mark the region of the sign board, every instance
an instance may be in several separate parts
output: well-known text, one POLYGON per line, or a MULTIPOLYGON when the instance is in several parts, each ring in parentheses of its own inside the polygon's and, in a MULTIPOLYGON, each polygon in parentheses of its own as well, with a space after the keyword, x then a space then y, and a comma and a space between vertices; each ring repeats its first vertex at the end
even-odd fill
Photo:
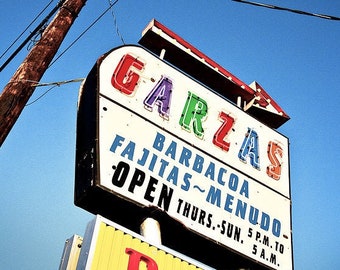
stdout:
MULTIPOLYGON (((93 212, 107 212, 121 211, 121 200, 142 209, 156 207, 193 232, 236 253, 273 269, 292 269, 291 208, 289 178, 288 138, 251 117, 233 104, 138 46, 125 46, 114 50, 102 57, 89 76, 82 90, 79 109, 77 149, 76 204, 93 212), (94 196, 97 191, 100 195, 94 196)), ((123 214, 115 215, 124 220, 123 214)))
POLYGON ((103 270, 107 269, 132 270, 177 270, 181 269, 186 270, 197 270, 201 269, 210 270, 214 269, 207 266, 188 257, 160 245, 151 244, 144 238, 98 215, 93 221, 89 223, 84 238, 83 245, 78 262, 77 269, 82 270, 103 270))

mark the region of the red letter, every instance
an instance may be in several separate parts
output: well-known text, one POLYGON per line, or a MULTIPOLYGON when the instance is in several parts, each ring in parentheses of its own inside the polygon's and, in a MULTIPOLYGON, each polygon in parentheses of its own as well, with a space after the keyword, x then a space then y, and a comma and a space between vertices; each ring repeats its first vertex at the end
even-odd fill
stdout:
POLYGON ((120 91, 128 95, 132 94, 137 84, 140 77, 137 73, 133 71, 133 69, 142 70, 143 66, 144 68, 144 63, 138 60, 134 57, 126 53, 120 61, 115 70, 113 76, 112 74, 111 82, 114 87, 120 91))
POLYGON ((128 266, 127 270, 139 270, 139 266, 141 261, 142 261, 147 265, 147 269, 150 270, 158 270, 158 267, 156 262, 151 258, 150 257, 135 250, 130 248, 126 248, 125 252, 129 255, 129 259, 128 266))
POLYGON ((219 116, 220 120, 221 118, 223 123, 220 127, 215 134, 213 140, 213 144, 214 144, 219 147, 226 151, 228 151, 231 143, 224 140, 226 138, 230 131, 235 121, 235 119, 229 115, 223 112, 220 112, 219 116))
POLYGON ((283 150, 279 144, 271 141, 268 144, 268 152, 267 150, 269 160, 271 163, 272 164, 267 167, 267 175, 275 180, 279 180, 281 175, 281 168, 282 162, 280 162, 283 156, 283 150))

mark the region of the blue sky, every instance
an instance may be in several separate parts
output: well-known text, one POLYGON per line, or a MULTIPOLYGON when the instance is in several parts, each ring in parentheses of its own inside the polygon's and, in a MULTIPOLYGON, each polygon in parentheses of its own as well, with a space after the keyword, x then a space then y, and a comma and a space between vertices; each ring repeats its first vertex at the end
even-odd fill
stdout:
MULTIPOLYGON (((338 269, 340 264, 338 253, 340 249, 340 210, 339 159, 340 145, 337 140, 339 135, 340 71, 340 22, 333 21, 247 5, 231 1, 154 1, 120 0, 113 8, 113 15, 110 11, 48 69, 41 81, 45 83, 86 77, 98 57, 113 48, 122 45, 122 40, 117 34, 115 21, 126 44, 136 44, 141 35, 141 31, 154 17, 246 83, 257 81, 292 118, 277 130, 290 139, 290 166, 292 199, 293 243, 295 269, 338 269)), ((94 216, 73 205, 75 162, 76 112, 79 82, 55 87, 39 100, 26 107, 0 150, 0 176, 1 180, 0 213, 0 269, 58 269, 65 240, 75 233, 83 235, 87 223, 94 216)), ((49 1, 45 0, 25 1, 1 1, 0 34, 0 54, 5 51, 8 47, 49 1)), ((88 1, 64 42, 59 53, 72 43, 109 5, 109 0, 88 1)), ((288 1, 266 0, 266 3, 317 13, 340 16, 340 2, 332 0, 288 1)), ((28 52, 25 48, 0 74, 0 88, 4 87, 28 52)), ((38 87, 30 101, 34 101, 47 91, 49 87, 38 87)), ((0 59, 1 65, 8 55, 0 59)))

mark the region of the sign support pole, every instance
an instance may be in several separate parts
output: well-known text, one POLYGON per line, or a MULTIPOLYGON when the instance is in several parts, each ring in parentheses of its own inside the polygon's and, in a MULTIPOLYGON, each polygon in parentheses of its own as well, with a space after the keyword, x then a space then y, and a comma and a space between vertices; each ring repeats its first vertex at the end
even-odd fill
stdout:
POLYGON ((152 218, 146 218, 142 223, 140 227, 140 231, 142 236, 143 236, 149 241, 152 243, 159 244, 161 244, 161 236, 160 225, 158 221, 152 218))
POLYGON ((52 60, 59 48, 68 31, 86 2, 86 0, 66 0, 53 20, 46 29, 38 43, 33 48, 19 67, 9 82, 5 87, 0 97, 0 146, 1 146, 12 128, 35 89, 37 84, 40 80, 49 66, 52 60))

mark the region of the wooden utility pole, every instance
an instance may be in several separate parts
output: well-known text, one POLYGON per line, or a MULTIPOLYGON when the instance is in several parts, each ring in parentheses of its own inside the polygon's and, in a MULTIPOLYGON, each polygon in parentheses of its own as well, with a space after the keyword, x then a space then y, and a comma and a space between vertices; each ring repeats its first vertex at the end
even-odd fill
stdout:
POLYGON ((52 21, 43 33, 41 38, 37 44, 32 49, 4 89, 0 97, 0 146, 2 145, 6 138, 35 89, 37 82, 41 79, 59 48, 68 31, 86 2, 86 0, 66 0, 61 6, 58 12, 52 21))

